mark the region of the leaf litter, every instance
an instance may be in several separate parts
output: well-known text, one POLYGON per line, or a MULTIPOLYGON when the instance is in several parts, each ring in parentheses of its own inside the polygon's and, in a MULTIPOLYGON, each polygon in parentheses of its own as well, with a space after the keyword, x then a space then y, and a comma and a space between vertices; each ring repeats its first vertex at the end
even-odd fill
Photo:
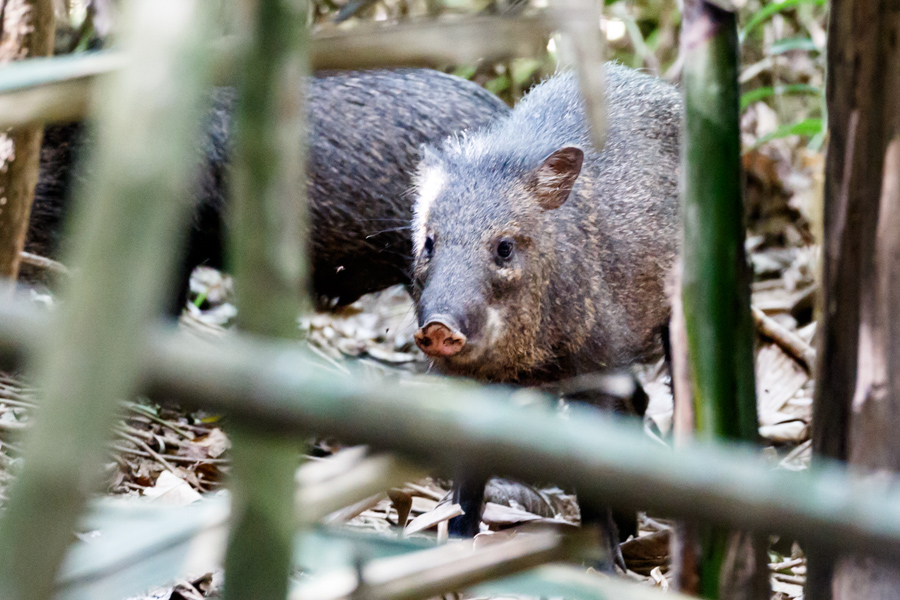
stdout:
MULTIPOLYGON (((222 487, 228 472, 228 438, 217 415, 184 412, 139 399, 122 403, 122 417, 116 425, 106 470, 107 493, 122 496, 144 496, 158 502, 184 504, 222 487)), ((322 357, 325 367, 341 372, 348 361, 360 362, 371 375, 398 377, 412 381, 429 369, 426 360, 414 345, 415 315, 409 296, 399 287, 368 296, 333 314, 315 314, 300 320, 300 327, 308 332, 307 343, 322 357)), ((813 382, 802 358, 761 333, 757 340, 756 365, 760 432, 775 466, 793 470, 805 469, 809 462, 809 431, 813 382)), ((753 306, 809 345, 816 331, 807 297, 813 283, 815 248, 778 240, 778 244, 761 234, 747 238, 754 271, 753 306)), ((327 522, 394 535, 446 537, 446 522, 461 511, 449 501, 450 482, 426 478, 383 493, 329 516, 327 522)), ((539 487, 497 478, 488 486, 480 536, 509 535, 509 531, 542 526, 577 526, 580 517, 575 496, 551 485, 539 487)), ((27 429, 36 394, 20 377, 0 377, 0 499, 4 498, 21 460, 18 438, 27 429)), ((637 537, 624 542, 622 550, 630 577, 667 590, 670 525, 641 514, 637 537)), ((191 285, 204 296, 203 311, 192 304, 181 318, 182 329, 202 337, 227 336, 236 312, 231 304, 228 277, 208 269, 198 269, 191 285)), ((650 401, 645 422, 661 440, 667 440, 671 427, 672 403, 667 370, 661 361, 636 370, 650 401)), ((772 598, 800 598, 806 561, 772 552, 772 598)), ((218 589, 210 576, 170 588, 170 597, 194 598, 218 589)), ((310 451, 312 457, 328 457, 343 447, 333 440, 316 440, 310 451)), ((802 226, 802 220, 795 217, 791 227, 802 226)), ((804 240, 803 234, 789 239, 804 240)))
MULTIPOLYGON (((778 128, 779 116, 766 102, 756 102, 747 108, 742 121, 749 229, 746 249, 753 269, 752 304, 767 320, 757 319, 756 371, 760 434, 774 468, 801 470, 808 468, 811 453, 809 437, 813 385, 807 351, 814 346, 815 328, 813 304, 816 287, 814 276, 819 252, 810 223, 818 221, 822 194, 822 152, 808 149, 796 134, 756 144, 778 128), (779 340, 782 329, 802 341, 807 347, 779 340)), ((142 496, 174 504, 193 502, 204 493, 220 490, 227 478, 229 442, 218 415, 184 412, 140 398, 122 403, 122 414, 109 447, 105 493, 120 496, 142 496)), ((308 333, 306 342, 322 358, 323 366, 341 374, 349 360, 363 366, 369 375, 396 377, 411 381, 428 370, 427 361, 414 345, 415 314, 407 293, 400 287, 370 295, 332 314, 314 314, 300 320, 299 326, 308 333)), ((449 498, 450 482, 425 477, 379 494, 328 515, 327 522, 394 535, 445 537, 447 520, 457 512, 449 498)), ((489 484, 478 543, 535 527, 577 526, 580 516, 575 496, 552 485, 534 486, 497 478, 489 484)), ((6 374, 0 378, 0 503, 21 465, 20 440, 35 404, 35 393, 23 378, 6 374)), ((196 304, 190 304, 181 319, 182 329, 203 337, 225 337, 236 316, 229 277, 201 267, 191 280, 196 304)), ((640 513, 638 534, 621 545, 629 577, 668 590, 671 523, 640 513)), ((773 600, 801 598, 806 572, 806 560, 794 542, 773 539, 770 568, 773 600)), ((650 401, 645 419, 648 430, 665 443, 671 430, 672 400, 666 368, 661 361, 636 370, 650 401)), ((200 598, 219 593, 222 573, 216 572, 160 590, 145 598, 200 598)), ((337 454, 344 447, 334 440, 315 440, 309 450, 312 462, 337 454)), ((791 57, 793 71, 815 84, 822 66, 791 57)), ((745 69, 744 79, 749 82, 777 67, 771 56, 745 69)), ((52 297, 38 296, 38 302, 53 303, 52 297)))

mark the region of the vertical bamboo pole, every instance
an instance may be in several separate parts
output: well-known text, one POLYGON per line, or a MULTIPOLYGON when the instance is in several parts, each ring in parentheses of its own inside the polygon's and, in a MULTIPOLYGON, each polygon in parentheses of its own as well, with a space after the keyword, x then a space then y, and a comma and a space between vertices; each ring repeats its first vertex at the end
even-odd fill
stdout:
MULTIPOLYGON (((686 0, 684 7, 682 46, 684 59, 685 129, 683 155, 683 187, 682 208, 683 240, 682 297, 690 357, 696 431, 701 438, 727 438, 754 442, 758 436, 753 357, 753 329, 749 298, 749 272, 744 250, 744 211, 742 203, 739 124, 738 49, 736 14, 704 0, 686 0)), ((707 598, 767 598, 768 588, 765 546, 721 530, 701 531, 699 592, 707 598), (733 580, 741 566, 744 570, 742 582, 733 580)))
POLYGON ((49 598, 57 571, 86 498, 96 486, 118 400, 133 392, 149 321, 159 312, 178 240, 179 222, 185 220, 192 186, 201 113, 210 71, 207 53, 208 2, 188 0, 132 0, 127 17, 126 68, 108 80, 97 103, 99 129, 91 179, 81 188, 71 263, 79 267, 57 316, 56 335, 38 366, 37 381, 44 397, 25 449, 25 467, 10 497, 8 510, 0 524, 0 597, 20 600, 49 598))
MULTIPOLYGON (((39 123, 16 128, 0 135, 0 277, 15 279, 18 275, 20 255, 24 245, 35 188, 37 182, 40 148, 44 129, 39 123)), ((4 63, 31 57, 52 55, 55 35, 55 15, 52 0, 18 0, 10 1, 0 21, 0 63, 4 63)))
MULTIPOLYGON (((306 306, 305 200, 304 75, 308 70, 305 0, 256 0, 245 2, 243 20, 250 36, 240 80, 235 132, 236 144, 233 168, 232 260, 235 276, 239 328, 257 335, 294 338, 298 334, 297 317, 306 306)), ((300 445, 296 439, 254 434, 237 423, 230 431, 233 443, 232 481, 233 503, 232 528, 226 559, 225 599, 281 599, 287 595, 293 527, 294 472, 298 465, 300 445)))

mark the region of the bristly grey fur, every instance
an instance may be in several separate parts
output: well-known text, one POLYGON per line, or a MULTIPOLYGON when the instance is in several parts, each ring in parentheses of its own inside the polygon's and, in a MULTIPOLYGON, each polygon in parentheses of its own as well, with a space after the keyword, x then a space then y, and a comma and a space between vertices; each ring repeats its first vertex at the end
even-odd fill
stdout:
POLYGON ((536 86, 508 117, 477 133, 454 137, 425 153, 418 172, 417 182, 440 173, 440 188, 425 206, 415 207, 414 240, 417 258, 415 295, 421 321, 430 312, 455 312, 470 343, 461 355, 435 361, 443 371, 494 381, 540 382, 625 364, 659 351, 659 330, 670 314, 664 286, 677 251, 677 206, 681 101, 676 89, 662 81, 621 66, 606 65, 608 131, 606 147, 599 153, 593 149, 575 74, 561 73, 536 86), (584 150, 583 166, 568 200, 557 210, 542 210, 535 201, 534 172, 550 154, 570 145, 584 150), (490 250, 500 235, 517 239, 517 260, 501 269, 493 262, 490 250), (434 237, 434 252, 430 260, 421 250, 426 230, 434 237))
MULTIPOLYGON (((311 223, 312 286, 322 306, 351 303, 363 294, 400 283, 409 283, 412 255, 410 224, 411 212, 411 178, 423 144, 436 143, 457 132, 486 126, 492 119, 509 114, 509 108, 494 95, 471 81, 429 69, 399 69, 352 72, 319 73, 307 80, 309 162, 307 186, 311 223)), ((227 199, 233 90, 223 88, 214 92, 206 126, 206 136, 198 150, 200 163, 195 212, 179 283, 181 290, 173 307, 177 314, 183 308, 190 272, 198 264, 224 268, 223 232, 227 199)), ((48 127, 41 153, 41 164, 27 243, 28 250, 47 256, 56 256, 72 183, 81 177, 73 166, 91 140, 81 123, 48 127)))

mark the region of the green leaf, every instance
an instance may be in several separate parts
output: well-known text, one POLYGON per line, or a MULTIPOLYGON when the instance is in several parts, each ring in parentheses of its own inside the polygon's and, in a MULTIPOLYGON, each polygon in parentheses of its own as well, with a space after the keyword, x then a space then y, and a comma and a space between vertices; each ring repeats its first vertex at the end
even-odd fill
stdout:
POLYGON ((207 299, 209 289, 207 289, 198 294, 198 295, 193 301, 194 306, 198 308, 202 306, 204 301, 207 299))
POLYGON ((462 65, 453 70, 452 75, 459 77, 464 79, 471 80, 477 71, 477 67, 473 65, 462 65))
POLYGON ((526 59, 517 59, 512 62, 511 69, 511 74, 514 82, 518 85, 523 85, 540 69, 543 64, 542 60, 524 58, 526 59))
POLYGON ((510 87, 510 78, 506 75, 502 75, 486 82, 484 86, 488 91, 498 95, 510 87))
POLYGON ((805 37, 795 37, 778 40, 772 44, 767 53, 770 55, 777 55, 796 50, 807 51, 820 51, 820 48, 815 44, 811 38, 805 37))
POLYGON ((827 0, 783 0, 782 2, 778 2, 764 6, 750 17, 749 21, 741 31, 740 36, 741 43, 751 31, 774 15, 785 10, 791 9, 804 4, 825 5, 827 0))
POLYGON ((774 131, 760 138, 753 144, 749 150, 753 150, 768 142, 793 135, 808 136, 816 136, 823 132, 823 120, 819 118, 810 118, 796 123, 783 125, 779 127, 774 131))
POLYGON ((767 86, 753 89, 742 94, 740 100, 740 109, 743 111, 752 104, 775 95, 806 94, 821 96, 822 92, 820 88, 807 84, 789 84, 791 85, 767 86))

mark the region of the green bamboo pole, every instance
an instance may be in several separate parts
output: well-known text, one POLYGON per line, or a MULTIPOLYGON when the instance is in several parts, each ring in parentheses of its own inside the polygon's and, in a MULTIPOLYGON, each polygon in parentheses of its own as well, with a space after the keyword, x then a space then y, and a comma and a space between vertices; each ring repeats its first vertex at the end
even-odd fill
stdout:
MULTIPOLYGON (((298 335, 297 317, 306 308, 305 209, 304 94, 303 76, 308 70, 306 34, 307 2, 288 0, 257 0, 242 7, 249 12, 250 35, 239 73, 239 99, 235 117, 235 151, 232 174, 234 200, 231 218, 230 254, 234 269, 239 328, 255 335, 291 338, 298 335)), ((226 558, 225 600, 246 598, 280 600, 287 596, 294 522, 294 473, 298 465, 300 444, 296 437, 259 434, 238 421, 229 430, 233 443, 231 481, 233 496, 232 528, 226 558)))
MULTIPOLYGON (((700 437, 756 441, 758 434, 753 355, 753 326, 749 298, 749 271, 744 252, 745 235, 740 156, 738 39, 735 13, 703 0, 685 1, 682 38, 685 127, 682 158, 683 170, 682 218, 683 232, 682 261, 682 296, 691 366, 696 434, 700 437)), ((722 573, 730 533, 708 529, 701 533, 699 593, 708 598, 718 598, 728 576, 722 573)))
POLYGON ((186 0, 134 0, 128 9, 125 44, 130 66, 109 79, 98 102, 99 133, 93 168, 94 178, 80 189, 80 209, 70 262, 80 268, 56 316, 55 335, 38 362, 37 383, 43 394, 41 408, 25 448, 25 467, 9 498, 8 510, 0 523, 0 598, 46 599, 85 500, 97 485, 118 400, 134 392, 148 323, 161 308, 165 276, 174 262, 179 226, 189 205, 195 151, 208 72, 205 2, 186 0))
MULTIPOLYGON (((179 402, 229 414, 265 431, 334 435, 349 443, 367 443, 376 448, 393 449, 417 463, 452 471, 463 467, 490 473, 502 472, 527 480, 547 480, 564 485, 576 483, 589 501, 624 506, 640 505, 675 518, 707 521, 749 531, 787 534, 818 548, 900 559, 900 494, 896 489, 854 477, 840 464, 825 461, 802 473, 778 470, 745 445, 698 439, 674 451, 659 446, 643 434, 640 427, 573 405, 566 420, 545 410, 532 410, 510 401, 510 390, 458 382, 410 385, 394 381, 373 381, 354 368, 345 376, 321 368, 321 358, 286 342, 264 342, 239 333, 213 344, 158 329, 150 337, 150 345, 144 355, 142 391, 156 398, 177 398, 179 402)), ((50 328, 45 316, 19 302, 0 303, 0 356, 4 364, 45 346, 50 328)))

